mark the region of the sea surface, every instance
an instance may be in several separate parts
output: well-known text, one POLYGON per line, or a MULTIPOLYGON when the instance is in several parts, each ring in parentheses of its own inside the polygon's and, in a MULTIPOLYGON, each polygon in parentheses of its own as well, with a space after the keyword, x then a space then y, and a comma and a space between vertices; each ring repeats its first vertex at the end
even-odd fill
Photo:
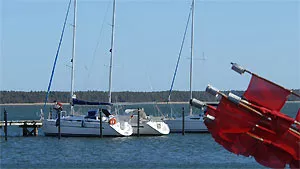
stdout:
MULTIPOLYGON (((41 128, 37 137, 23 137, 21 129, 17 127, 8 127, 8 141, 5 141, 3 129, 0 129, 0 149, 1 153, 0 158, 0 168, 97 168, 242 168, 265 168, 257 163, 253 157, 249 157, 239 156, 231 153, 215 142, 209 133, 185 134, 176 133, 165 136, 140 136, 109 138, 85 137, 62 137, 60 140, 56 137, 45 137, 41 128)), ((36 105, 32 106, 0 106, 1 112, 1 120, 3 120, 3 109, 5 108, 8 113, 8 120, 39 119, 41 106, 36 105)), ((188 111, 188 105, 160 105, 146 104, 144 105, 136 105, 118 106, 119 112, 123 112, 127 108, 145 108, 146 113, 153 116, 170 115, 170 106, 173 110, 173 115, 181 116, 183 106, 188 111)), ((300 103, 287 103, 282 111, 294 118, 300 106, 300 103)), ((75 110, 84 112, 92 107, 79 107, 75 110)), ((201 111, 194 109, 195 114, 201 111)), ((67 110, 67 105, 63 107, 67 110)), ((49 107, 45 108, 48 112, 49 107)), ((45 113, 46 118, 48 113, 45 113)))

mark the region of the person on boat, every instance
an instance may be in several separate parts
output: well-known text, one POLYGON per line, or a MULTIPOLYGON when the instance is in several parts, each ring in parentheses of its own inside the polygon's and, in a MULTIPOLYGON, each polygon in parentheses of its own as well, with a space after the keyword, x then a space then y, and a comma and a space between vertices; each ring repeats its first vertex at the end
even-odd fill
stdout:
POLYGON ((62 103, 58 102, 55 100, 54 103, 54 107, 53 108, 57 111, 62 111, 63 107, 62 109, 62 103))

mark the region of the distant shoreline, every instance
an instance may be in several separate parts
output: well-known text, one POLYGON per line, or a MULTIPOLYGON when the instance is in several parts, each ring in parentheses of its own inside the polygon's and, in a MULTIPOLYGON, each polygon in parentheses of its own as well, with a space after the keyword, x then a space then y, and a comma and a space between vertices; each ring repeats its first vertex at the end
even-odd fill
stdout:
MULTIPOLYGON (((170 103, 164 102, 116 102, 118 103, 113 103, 113 105, 132 105, 149 104, 188 104, 188 102, 168 102, 170 103)), ((0 106, 33 106, 37 105, 35 106, 41 106, 45 104, 43 103, 6 103, 4 104, 0 104, 0 106)), ((300 103, 300 101, 288 101, 285 103, 300 103)), ((216 104, 219 102, 205 102, 208 103, 212 104, 216 104)), ((64 105, 69 105, 69 103, 61 103, 64 105)), ((53 105, 53 103, 47 103, 47 105, 53 105)))
MULTIPOLYGON (((116 103, 111 103, 114 105, 132 105, 149 104, 167 104, 167 102, 118 102, 116 103)), ((33 105, 41 106, 45 104, 43 103, 6 103, 4 104, 0 104, 0 106, 15 106, 13 105, 20 106, 35 106, 33 105)), ((188 102, 169 102, 169 104, 188 104, 188 102)), ((55 103, 48 103, 45 105, 52 105, 55 103)), ((61 103, 64 105, 69 105, 69 103, 61 103)))

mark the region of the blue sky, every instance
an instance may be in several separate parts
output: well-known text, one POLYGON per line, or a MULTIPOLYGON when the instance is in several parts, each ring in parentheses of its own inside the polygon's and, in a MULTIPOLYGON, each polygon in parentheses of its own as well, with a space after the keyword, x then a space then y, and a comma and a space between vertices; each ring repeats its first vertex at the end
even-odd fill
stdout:
MULTIPOLYGON (((255 1, 196 0, 195 21, 193 90, 205 90, 206 85, 210 84, 222 90, 228 90, 232 89, 245 90, 250 79, 249 75, 240 76, 230 69, 230 62, 236 62, 256 73, 287 88, 300 88, 300 1, 271 0, 255 1), (206 59, 202 60, 203 51, 206 59)), ((117 0, 116 9, 115 52, 113 72, 113 91, 153 91, 169 90, 183 35, 190 7, 191 0, 117 0)), ((0 32, 1 42, 0 75, 0 90, 38 91, 47 89, 51 71, 60 36, 67 7, 68 0, 1 0, 0 4, 1 18, 0 32)), ((108 90, 108 74, 112 4, 111 0, 78 0, 76 54, 75 90, 108 90)), ((70 68, 72 33, 72 17, 69 17, 51 90, 60 91, 68 91, 70 87, 70 68)), ((189 90, 190 26, 188 33, 174 86, 174 90, 189 90)))

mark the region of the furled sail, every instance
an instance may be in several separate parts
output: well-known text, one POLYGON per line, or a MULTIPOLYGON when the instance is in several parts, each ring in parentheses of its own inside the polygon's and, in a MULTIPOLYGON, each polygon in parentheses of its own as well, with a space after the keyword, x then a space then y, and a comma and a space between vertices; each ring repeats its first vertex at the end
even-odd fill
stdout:
POLYGON ((113 105, 111 103, 101 102, 92 102, 88 101, 80 100, 73 98, 72 101, 73 105, 113 105))

